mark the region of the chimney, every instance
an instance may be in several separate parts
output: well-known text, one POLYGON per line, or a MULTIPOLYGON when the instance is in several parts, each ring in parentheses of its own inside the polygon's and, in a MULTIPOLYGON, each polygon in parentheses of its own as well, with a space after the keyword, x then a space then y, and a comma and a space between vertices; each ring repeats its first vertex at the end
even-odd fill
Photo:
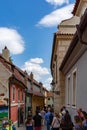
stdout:
POLYGON ((27 88, 27 83, 28 79, 27 76, 28 74, 26 70, 25 69, 24 73, 25 74, 24 81, 27 88))
POLYGON ((6 47, 2 50, 2 54, 3 58, 4 58, 8 61, 9 61, 10 53, 7 47, 5 46, 6 47))
POLYGON ((33 80, 33 73, 31 71, 30 76, 31 80, 33 80))
POLYGON ((43 90, 43 86, 42 82, 39 82, 40 87, 40 91, 42 94, 43 90))
POLYGON ((33 80, 34 76, 32 72, 30 73, 31 85, 31 90, 33 90, 33 82, 34 78, 33 80))

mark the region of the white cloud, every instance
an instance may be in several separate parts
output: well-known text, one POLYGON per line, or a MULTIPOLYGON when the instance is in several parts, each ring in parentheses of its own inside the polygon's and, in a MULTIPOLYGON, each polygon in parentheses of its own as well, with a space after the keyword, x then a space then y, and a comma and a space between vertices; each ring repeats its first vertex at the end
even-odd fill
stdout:
POLYGON ((43 59, 41 58, 33 58, 35 59, 30 59, 30 62, 37 63, 38 64, 43 63, 43 59))
POLYGON ((19 54, 23 52, 24 50, 24 44, 25 44, 22 37, 15 29, 4 27, 0 27, 0 53, 4 47, 7 46, 10 51, 11 54, 19 54))
POLYGON ((55 6, 64 4, 64 3, 68 4, 69 2, 69 0, 46 0, 46 2, 51 3, 49 4, 55 5, 55 6))
POLYGON ((43 86, 45 86, 49 91, 51 88, 50 84, 52 81, 52 77, 50 75, 44 82, 43 86))
POLYGON ((34 75, 34 78, 38 81, 40 81, 41 80, 43 76, 48 75, 50 74, 48 70, 48 68, 44 67, 43 67, 39 64, 43 63, 43 59, 41 58, 35 58, 33 59, 29 59, 31 60, 24 62, 26 63, 22 66, 22 70, 26 70, 28 73, 29 75, 32 71, 34 75))
POLYGON ((50 84, 52 81, 51 75, 48 68, 44 67, 42 67, 42 63, 44 63, 43 59, 41 58, 34 58, 30 59, 30 60, 25 62, 23 66, 22 67, 21 66, 22 70, 26 70, 29 75, 32 71, 34 75, 34 79, 39 82, 42 82, 44 87, 49 90, 51 89, 50 84))
POLYGON ((72 17, 72 16, 71 12, 73 8, 73 4, 71 4, 69 5, 56 10, 49 14, 43 17, 37 24, 37 26, 51 27, 56 26, 63 20, 67 19, 71 17, 72 17))

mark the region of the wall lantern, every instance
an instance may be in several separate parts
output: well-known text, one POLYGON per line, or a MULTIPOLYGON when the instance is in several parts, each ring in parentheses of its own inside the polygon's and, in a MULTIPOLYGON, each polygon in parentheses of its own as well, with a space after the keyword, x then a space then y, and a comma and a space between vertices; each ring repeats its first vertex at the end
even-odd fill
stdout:
POLYGON ((54 94, 59 95, 60 95, 60 91, 52 91, 54 94))
POLYGON ((55 83, 53 79, 51 83, 50 83, 52 90, 53 93, 57 95, 60 95, 60 91, 56 91, 54 90, 55 86, 55 83))
POLYGON ((54 80, 52 80, 51 84, 50 82, 51 88, 53 88, 55 84, 54 80))

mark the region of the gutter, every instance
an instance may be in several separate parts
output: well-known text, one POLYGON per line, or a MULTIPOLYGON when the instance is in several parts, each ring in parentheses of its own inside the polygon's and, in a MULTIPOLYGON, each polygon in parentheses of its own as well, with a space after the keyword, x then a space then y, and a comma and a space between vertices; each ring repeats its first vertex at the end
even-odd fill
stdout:
POLYGON ((10 80, 11 76, 9 79, 8 85, 9 91, 9 121, 11 118, 11 106, 10 97, 11 99, 10 94, 10 80))

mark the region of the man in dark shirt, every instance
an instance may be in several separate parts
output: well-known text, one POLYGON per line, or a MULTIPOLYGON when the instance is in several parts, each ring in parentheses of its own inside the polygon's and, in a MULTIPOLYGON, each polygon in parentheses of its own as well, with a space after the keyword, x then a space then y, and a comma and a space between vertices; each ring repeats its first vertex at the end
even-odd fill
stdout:
POLYGON ((42 118, 39 114, 37 110, 36 113, 34 117, 33 116, 34 124, 34 130, 41 130, 42 118))

